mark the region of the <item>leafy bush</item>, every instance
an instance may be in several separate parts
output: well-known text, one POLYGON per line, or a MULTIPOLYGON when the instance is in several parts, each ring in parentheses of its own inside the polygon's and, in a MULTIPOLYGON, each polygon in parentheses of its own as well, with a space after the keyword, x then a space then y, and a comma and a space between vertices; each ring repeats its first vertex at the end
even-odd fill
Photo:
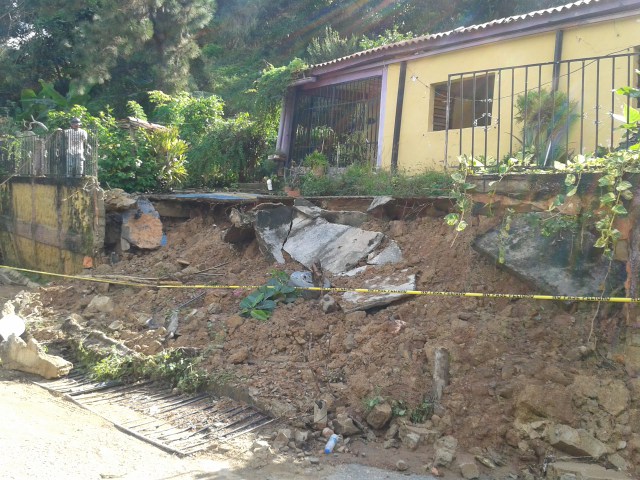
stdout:
POLYGON ((240 303, 241 315, 246 316, 250 316, 258 320, 264 321, 268 320, 279 302, 288 303, 295 301, 299 294, 295 288, 288 285, 288 276, 285 272, 278 271, 272 272, 271 277, 264 286, 260 287, 242 300, 240 303))
POLYGON ((250 90, 249 93, 254 93, 256 99, 255 104, 257 116, 265 121, 272 123, 277 122, 280 109, 283 97, 289 85, 294 78, 308 66, 300 58, 294 58, 287 66, 275 67, 271 66, 263 71, 260 77, 255 83, 255 88, 250 90))
POLYGON ((209 129, 217 122, 222 120, 224 111, 224 102, 218 97, 214 95, 200 95, 184 92, 171 96, 159 91, 150 91, 149 96, 151 103, 155 105, 151 117, 153 121, 166 125, 172 125, 177 127, 181 138, 186 141, 188 145, 192 147, 200 143, 209 133, 209 129))
POLYGON ((564 92, 549 92, 544 89, 530 91, 516 99, 516 112, 515 119, 522 124, 522 137, 521 141, 525 154, 530 154, 535 164, 539 166, 547 166, 559 161, 566 161, 567 157, 566 132, 579 117, 577 110, 577 102, 569 100, 564 92))
POLYGON ((186 175, 185 162, 186 144, 178 138, 178 132, 174 127, 164 131, 150 131, 120 128, 110 112, 101 112, 99 116, 91 116, 85 107, 75 105, 68 112, 56 111, 49 112, 48 121, 50 128, 68 128, 70 119, 74 117, 81 118, 85 129, 97 136, 99 157, 98 162, 99 168, 98 177, 101 184, 113 188, 121 188, 129 192, 158 191, 180 185, 186 175))
POLYGON ((275 142, 276 130, 270 128, 267 124, 253 120, 248 114, 242 114, 233 119, 215 121, 207 130, 207 135, 203 137, 199 143, 193 145, 188 155, 188 177, 187 184, 191 187, 216 187, 225 186, 240 181, 253 181, 262 171, 259 166, 265 161, 275 142))

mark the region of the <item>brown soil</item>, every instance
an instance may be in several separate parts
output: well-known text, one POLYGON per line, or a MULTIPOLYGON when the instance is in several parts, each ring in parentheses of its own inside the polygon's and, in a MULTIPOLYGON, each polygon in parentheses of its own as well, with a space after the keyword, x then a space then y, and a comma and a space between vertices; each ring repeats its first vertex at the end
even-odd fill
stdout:
MULTIPOLYGON (((364 423, 368 401, 378 396, 402 408, 414 409, 432 394, 433 350, 445 346, 451 354, 451 382, 433 416, 425 420, 425 427, 458 439, 458 455, 478 455, 506 465, 502 470, 481 469, 492 478, 504 478, 508 471, 518 473, 532 465, 535 471, 549 454, 562 455, 543 441, 524 434, 516 425, 516 417, 526 414, 521 399, 526 387, 544 389, 548 405, 561 405, 569 391, 569 407, 576 415, 561 422, 584 428, 609 445, 629 444, 618 452, 631 465, 639 465, 640 453, 632 450, 640 420, 637 400, 617 416, 603 411, 587 399, 580 399, 571 386, 576 376, 605 381, 625 380, 624 370, 607 351, 617 339, 600 333, 615 331, 616 311, 598 317, 594 327, 602 342, 595 354, 587 346, 595 311, 594 305, 574 305, 528 300, 495 299, 489 300, 428 295, 415 296, 374 312, 324 314, 317 301, 299 299, 290 305, 279 306, 267 323, 238 316, 240 300, 249 292, 242 289, 154 289, 74 281, 58 282, 40 290, 44 321, 31 333, 44 343, 60 336, 58 326, 70 312, 80 314, 91 327, 104 330, 131 348, 150 354, 166 349, 184 346, 201 348, 205 358, 203 366, 218 377, 231 377, 257 403, 297 427, 310 426, 314 400, 323 398, 330 403, 330 417, 344 411, 364 423), (165 340, 166 331, 147 329, 147 319, 164 326, 172 309, 204 291, 205 296, 181 310, 178 339, 165 340), (85 308, 96 294, 112 297, 116 310, 108 314, 88 313, 85 308), (123 326, 111 325, 118 319, 123 326)), ((263 285, 274 268, 290 273, 302 267, 292 260, 283 266, 267 263, 254 242, 237 249, 220 240, 224 222, 197 218, 184 222, 165 224, 168 246, 152 253, 125 254, 118 264, 97 266, 92 273, 174 278, 190 284, 263 285), (208 269, 210 276, 185 274, 208 269)), ((439 218, 423 217, 390 227, 388 222, 373 220, 362 228, 393 234, 406 258, 400 265, 382 267, 382 272, 407 268, 417 274, 419 290, 516 294, 538 293, 480 256, 470 247, 474 237, 492 227, 497 220, 485 219, 458 235, 439 218)), ((413 472, 423 472, 433 458, 433 445, 423 444, 416 450, 382 450, 384 432, 375 432, 378 439, 352 441, 349 451, 364 454, 358 461, 390 468, 402 457, 413 472)), ((372 270, 357 278, 330 278, 335 287, 356 287, 381 270, 372 270)), ((554 408, 543 406, 530 420, 543 417, 554 408)), ((353 461, 353 456, 343 455, 339 461, 353 461)), ((341 295, 331 294, 340 304, 341 295)))

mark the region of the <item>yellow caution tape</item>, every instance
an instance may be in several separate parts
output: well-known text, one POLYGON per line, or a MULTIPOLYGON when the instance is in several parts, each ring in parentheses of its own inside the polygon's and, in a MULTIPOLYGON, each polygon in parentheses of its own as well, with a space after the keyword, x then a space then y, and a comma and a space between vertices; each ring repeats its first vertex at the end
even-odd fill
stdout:
MULTIPOLYGON (((592 302, 627 303, 640 303, 640 298, 592 296, 588 297, 582 296, 552 295, 520 294, 487 293, 440 291, 406 290, 380 289, 348 288, 333 287, 329 288, 315 287, 294 287, 298 290, 317 291, 328 293, 333 292, 341 293, 350 292, 369 294, 385 294, 418 295, 449 297, 483 298, 526 299, 549 301, 592 302)), ((77 280, 134 287, 154 288, 193 289, 209 289, 254 290, 265 285, 182 285, 160 283, 152 285, 145 283, 128 282, 124 281, 83 276, 61 274, 0 265, 0 268, 55 277, 77 280)), ((276 287, 265 286, 270 289, 276 287)))

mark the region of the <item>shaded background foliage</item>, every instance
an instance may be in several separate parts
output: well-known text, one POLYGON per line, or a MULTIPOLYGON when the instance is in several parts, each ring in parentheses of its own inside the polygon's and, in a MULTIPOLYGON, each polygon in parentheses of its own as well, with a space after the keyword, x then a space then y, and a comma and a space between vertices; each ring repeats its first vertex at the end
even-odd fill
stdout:
POLYGON ((127 100, 136 100, 145 107, 147 90, 160 90, 172 94, 181 91, 208 91, 224 98, 229 114, 251 110, 251 102, 245 94, 263 70, 271 65, 288 64, 295 56, 308 60, 307 47, 330 36, 329 44, 346 45, 339 53, 346 54, 373 45, 360 42, 365 36, 371 39, 381 36, 391 41, 402 39, 401 34, 421 35, 554 5, 563 4, 566 0, 402 0, 391 2, 384 0, 204 0, 0 0, 0 40, 0 106, 11 106, 10 102, 17 102, 22 88, 37 88, 39 79, 49 83, 61 94, 90 93, 89 108, 96 111, 110 104, 116 115, 123 115, 127 100))
POLYGON ((274 145, 281 94, 293 74, 308 65, 415 36, 565 3, 561 0, 309 0, 0 0, 0 115, 5 115, 4 125, 20 125, 21 120, 37 119, 56 126, 74 114, 95 128, 101 144, 100 178, 103 183, 132 191, 171 188, 177 186, 216 186, 270 175, 266 157, 274 145), (123 132, 114 120, 130 115, 164 124, 170 129, 162 134, 123 132))

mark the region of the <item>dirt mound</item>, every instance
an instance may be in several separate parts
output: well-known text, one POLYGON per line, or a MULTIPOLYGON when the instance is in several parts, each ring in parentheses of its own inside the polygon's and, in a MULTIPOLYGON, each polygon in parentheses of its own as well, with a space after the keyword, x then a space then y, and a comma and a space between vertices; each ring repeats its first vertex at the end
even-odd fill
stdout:
MULTIPOLYGON (((68 313, 79 313, 89 326, 106 331, 131 348, 150 354, 164 349, 187 346, 201 348, 205 367, 214 375, 241 387, 249 399, 299 427, 312 426, 314 400, 323 399, 329 404, 329 417, 347 413, 368 434, 346 450, 365 453, 367 449, 404 446, 395 454, 369 455, 365 461, 391 467, 402 457, 415 472, 438 458, 437 438, 455 438, 458 459, 476 456, 481 469, 494 478, 501 464, 510 471, 540 464, 567 449, 553 450, 550 431, 558 425, 583 430, 607 448, 600 462, 631 469, 640 462, 640 415, 637 398, 630 396, 634 384, 628 382, 614 355, 605 353, 616 341, 617 311, 595 314, 595 307, 503 298, 489 300, 428 295, 414 296, 375 311, 325 314, 317 300, 300 300, 277 307, 271 319, 265 322, 239 316, 239 302, 250 292, 242 289, 165 289, 86 283, 60 283, 43 289, 40 300, 54 313, 35 336, 44 341, 58 335, 55 326, 68 313), (434 349, 446 348, 450 355, 450 381, 439 404, 432 398, 434 349), (364 422, 371 408, 388 403, 394 418, 389 431, 370 431, 364 422), (178 310, 179 327, 173 339, 166 328, 174 310, 192 299, 196 300, 178 310), (111 298, 111 305, 89 305, 97 295, 111 298), (605 347, 593 348, 597 334, 605 347)), ((392 223, 373 220, 361 228, 385 232, 397 242, 405 255, 402 264, 372 269, 355 278, 337 277, 329 279, 336 287, 357 287, 372 276, 404 268, 417 276, 417 289, 428 291, 538 293, 480 257, 470 246, 474 237, 492 227, 496 220, 486 219, 458 235, 437 218, 427 217, 392 223)), ((290 259, 284 266, 266 263, 255 242, 236 248, 220 240, 225 225, 197 218, 166 225, 167 246, 150 254, 126 254, 116 263, 97 266, 94 273, 121 279, 162 279, 201 285, 264 285, 273 269, 291 272, 302 268, 290 259)), ((342 301, 340 293, 330 293, 339 305, 342 301)), ((446 459, 439 465, 460 468, 446 459)))

